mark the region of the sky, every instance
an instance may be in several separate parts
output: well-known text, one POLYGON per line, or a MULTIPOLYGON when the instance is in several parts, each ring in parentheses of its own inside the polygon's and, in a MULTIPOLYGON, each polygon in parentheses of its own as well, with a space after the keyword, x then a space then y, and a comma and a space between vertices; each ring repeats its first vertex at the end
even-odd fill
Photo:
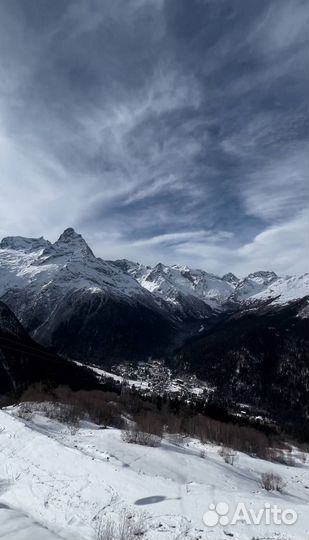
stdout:
POLYGON ((273 270, 282 275, 307 272, 308 249, 307 114, 308 71, 307 60, 307 1, 298 0, 1 0, 0 5, 0 235, 44 236, 53 242, 66 227, 73 227, 82 234, 97 255, 107 259, 127 258, 144 263, 185 264, 219 274, 231 271, 241 276, 256 270, 273 270))

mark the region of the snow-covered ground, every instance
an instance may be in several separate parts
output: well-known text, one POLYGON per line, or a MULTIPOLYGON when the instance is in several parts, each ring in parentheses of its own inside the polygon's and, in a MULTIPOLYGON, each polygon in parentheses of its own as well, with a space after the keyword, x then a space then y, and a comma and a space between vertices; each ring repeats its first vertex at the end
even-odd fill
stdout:
POLYGON ((272 463, 240 454, 234 466, 225 463, 214 445, 202 445, 199 441, 165 438, 160 447, 145 447, 124 442, 121 437, 121 431, 116 429, 99 429, 96 425, 84 422, 74 429, 35 413, 28 422, 16 417, 16 408, 0 410, 0 538, 17 540, 24 539, 95 539, 97 523, 101 520, 118 519, 124 509, 135 514, 145 513, 148 527, 147 539, 154 540, 212 539, 219 540, 230 537, 249 540, 253 538, 265 539, 304 540, 309 538, 308 517, 308 464, 299 459, 294 467, 272 463), (209 510, 209 504, 228 503, 231 512, 239 501, 245 503, 248 509, 262 510, 266 502, 283 510, 290 508, 297 512, 298 518, 294 525, 250 525, 243 523, 206 526, 203 522, 203 514, 209 510), (264 491, 260 485, 261 473, 271 471, 282 477, 286 483, 282 493, 264 491))

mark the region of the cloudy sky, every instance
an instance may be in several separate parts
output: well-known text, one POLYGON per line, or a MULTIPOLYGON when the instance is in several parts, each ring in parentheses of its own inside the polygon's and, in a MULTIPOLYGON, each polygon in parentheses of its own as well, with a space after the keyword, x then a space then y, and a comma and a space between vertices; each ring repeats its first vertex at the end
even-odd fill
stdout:
POLYGON ((307 261, 307 58, 307 1, 301 0, 1 0, 0 10, 0 235, 44 236, 54 241, 65 227, 72 226, 84 236, 96 253, 104 258, 128 258, 147 263, 184 263, 218 273, 233 271, 240 275, 259 269, 272 269, 282 274, 306 271, 307 261))

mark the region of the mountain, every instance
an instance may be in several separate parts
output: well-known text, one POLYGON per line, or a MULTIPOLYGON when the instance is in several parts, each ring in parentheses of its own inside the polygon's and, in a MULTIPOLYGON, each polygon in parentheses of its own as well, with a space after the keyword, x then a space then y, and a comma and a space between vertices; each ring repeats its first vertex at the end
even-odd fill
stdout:
POLYGON ((230 273, 220 277, 202 270, 191 269, 187 266, 158 264, 152 267, 125 260, 109 261, 96 257, 81 235, 69 228, 62 233, 57 241, 52 243, 43 238, 5 237, 0 244, 0 298, 16 315, 33 339, 57 353, 86 363, 107 365, 120 361, 146 359, 150 356, 168 356, 189 338, 203 335, 203 329, 209 330, 228 315, 261 310, 265 306, 274 311, 308 294, 308 275, 288 277, 280 277, 269 271, 258 271, 241 279, 230 273))
POLYGON ((251 274, 239 281, 230 299, 243 307, 247 305, 260 304, 264 302, 270 303, 274 306, 287 304, 292 301, 306 297, 309 293, 309 277, 308 273, 297 276, 278 277, 274 272, 259 271, 251 274))
POLYGON ((201 270, 195 270, 191 269, 187 266, 180 266, 176 265, 168 266, 160 263, 152 268, 150 267, 124 260, 118 260, 113 263, 121 268, 138 281, 142 287, 152 293, 158 300, 165 301, 169 306, 172 312, 182 319, 191 318, 201 319, 211 316, 214 311, 221 311, 225 303, 234 291, 234 286, 229 282, 214 275, 201 270))
POLYGON ((82 389, 94 389, 99 387, 97 380, 92 373, 85 368, 80 367, 49 352, 41 346, 31 339, 11 310, 4 303, 0 302, 0 395, 10 391, 19 391, 26 387, 30 384, 36 382, 45 382, 51 385, 57 386, 62 384, 69 385, 73 390, 82 389))
POLYGON ((232 273, 225 274, 222 278, 204 271, 191 269, 187 266, 181 266, 177 265, 167 266, 160 263, 153 267, 143 265, 125 260, 118 260, 113 263, 135 278, 145 289, 149 291, 158 299, 163 300, 169 304, 171 310, 183 318, 193 317, 201 318, 231 310, 237 310, 271 303, 275 306, 285 304, 296 299, 306 297, 309 293, 309 275, 280 277, 270 271, 260 271, 249 274, 246 278, 239 279, 232 273))
POLYGON ((85 375, 73 370, 72 365, 65 358, 77 360, 82 364, 96 364, 105 368, 113 364, 161 357, 178 372, 184 370, 197 376, 212 386, 217 397, 228 405, 235 403, 245 403, 265 408, 271 415, 282 411, 295 421, 306 417, 308 337, 307 333, 308 303, 308 275, 281 277, 270 271, 258 271, 240 279, 229 272, 222 277, 186 266, 158 264, 152 267, 125 260, 109 261, 96 257, 82 236, 70 228, 64 231, 56 242, 52 243, 42 238, 7 237, 0 242, 0 292, 1 312, 0 374, 2 387, 7 389, 28 381, 51 379, 57 382, 71 381, 76 386, 85 375))
POLYGON ((160 264, 152 268, 122 260, 115 263, 158 298, 168 303, 172 312, 177 314, 184 321, 194 317, 201 321, 200 328, 187 339, 169 359, 176 372, 192 373, 211 385, 214 390, 212 398, 221 405, 233 409, 236 404, 242 403, 266 411, 270 416, 279 420, 281 425, 285 422, 292 422, 294 430, 302 434, 308 413, 309 368, 308 329, 308 300, 309 284, 308 275, 280 277, 270 271, 260 271, 252 273, 241 279, 230 273, 226 274, 221 278, 203 271, 175 265, 170 267, 160 264))
POLYGON ((55 351, 86 362, 101 363, 107 360, 144 357, 153 354, 160 354, 171 340, 175 330, 175 321, 169 311, 162 305, 132 277, 116 266, 95 256, 81 235, 70 228, 64 231, 56 242, 52 244, 43 238, 8 237, 3 239, 0 245, 0 299, 6 303, 18 317, 31 336, 44 346, 52 347, 55 351))

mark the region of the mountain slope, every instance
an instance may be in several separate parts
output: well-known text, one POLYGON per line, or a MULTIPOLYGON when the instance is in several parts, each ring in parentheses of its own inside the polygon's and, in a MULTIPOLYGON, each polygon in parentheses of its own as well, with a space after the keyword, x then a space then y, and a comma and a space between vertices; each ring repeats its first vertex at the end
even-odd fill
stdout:
POLYGON ((22 389, 35 382, 45 382, 53 385, 68 384, 72 389, 89 388, 98 388, 98 384, 96 379, 91 372, 84 368, 81 368, 47 351, 30 338, 16 317, 4 303, 0 302, 0 394, 13 390, 17 391, 22 389))
POLYGON ((216 386, 218 396, 229 405, 241 402, 268 408, 272 413, 287 420, 293 418, 296 422, 306 418, 308 414, 309 370, 309 348, 308 323, 305 317, 308 311, 308 300, 304 299, 279 306, 274 310, 272 305, 266 305, 255 310, 244 310, 228 316, 223 315, 216 325, 198 337, 193 339, 177 352, 177 364, 195 373, 204 380, 216 386))

